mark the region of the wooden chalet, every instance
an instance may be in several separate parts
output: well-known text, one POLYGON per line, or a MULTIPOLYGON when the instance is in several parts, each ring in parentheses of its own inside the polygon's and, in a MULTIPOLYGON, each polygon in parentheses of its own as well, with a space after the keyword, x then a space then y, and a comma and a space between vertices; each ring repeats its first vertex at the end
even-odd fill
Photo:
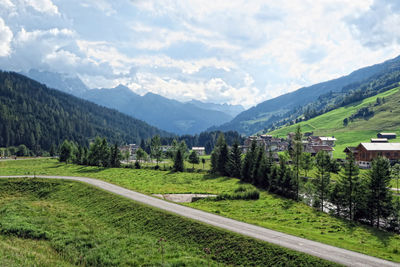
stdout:
POLYGON ((372 160, 380 156, 385 157, 391 161, 395 161, 400 160, 400 143, 360 143, 356 148, 354 153, 355 159, 359 166, 363 168, 370 168, 372 160))

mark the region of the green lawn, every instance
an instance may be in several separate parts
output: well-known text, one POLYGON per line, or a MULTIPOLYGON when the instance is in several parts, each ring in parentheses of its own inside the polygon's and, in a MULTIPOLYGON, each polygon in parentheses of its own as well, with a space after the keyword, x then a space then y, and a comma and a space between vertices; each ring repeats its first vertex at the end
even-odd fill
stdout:
MULTIPOLYGON (((360 252, 395 261, 400 262, 400 254, 397 250, 400 246, 400 236, 333 217, 309 207, 304 204, 281 198, 266 192, 261 192, 259 200, 232 200, 216 201, 204 200, 188 204, 190 206, 272 229, 360 252)), ((46 174, 94 177, 138 191, 148 194, 157 193, 210 193, 214 194, 231 193, 240 185, 240 181, 234 178, 218 177, 194 173, 172 173, 163 171, 123 169, 106 169, 62 164, 52 159, 43 159, 39 160, 7 161, 0 162, 0 175, 27 174, 46 174)))
POLYGON ((284 263, 289 266, 315 265, 320 266, 334 266, 335 264, 307 255, 218 229, 152 208, 78 182, 72 181, 33 179, 0 179, 0 261, 2 266, 69 266, 73 265, 86 266, 180 266, 271 265, 284 263), (164 240, 162 251, 159 240, 164 240), (210 250, 210 254, 205 253, 206 248, 210 250))
MULTIPOLYGON (((353 104, 333 110, 329 112, 303 122, 278 129, 269 133, 275 136, 285 137, 290 132, 294 132, 297 126, 300 125, 303 132, 312 132, 316 135, 325 136, 335 136, 337 140, 334 153, 334 157, 341 158, 345 158, 344 150, 346 146, 356 146, 361 142, 370 142, 370 138, 374 138, 378 132, 387 131, 400 133, 400 105, 398 104, 400 100, 400 93, 399 87, 353 104), (384 97, 386 102, 380 106, 372 107, 376 115, 368 120, 361 119, 357 119, 349 123, 346 128, 343 124, 343 120, 353 114, 361 108, 375 103, 378 97, 384 97)), ((396 140, 391 140, 391 142, 400 142, 399 138, 396 140)))

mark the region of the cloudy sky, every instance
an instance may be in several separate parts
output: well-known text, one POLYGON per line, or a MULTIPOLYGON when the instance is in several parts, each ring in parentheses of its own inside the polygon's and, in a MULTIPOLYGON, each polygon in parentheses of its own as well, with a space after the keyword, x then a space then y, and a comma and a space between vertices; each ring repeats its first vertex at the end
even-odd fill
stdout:
POLYGON ((171 98, 182 100, 196 99, 209 102, 239 104, 249 107, 262 101, 299 88, 347 74, 358 68, 384 61, 400 55, 400 1, 388 0, 269 0, 186 0, 182 1, 158 0, 0 0, 0 68, 4 70, 27 71, 32 68, 79 76, 90 88, 113 87, 122 83, 141 95, 150 91, 171 98))

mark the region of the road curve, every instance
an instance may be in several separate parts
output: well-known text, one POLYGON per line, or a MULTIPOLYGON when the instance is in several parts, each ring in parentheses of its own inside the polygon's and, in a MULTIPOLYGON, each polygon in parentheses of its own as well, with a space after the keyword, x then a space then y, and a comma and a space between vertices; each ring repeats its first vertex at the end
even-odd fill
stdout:
MULTIPOLYGON (((102 189, 147 205, 151 206, 217 227, 244 235, 288 248, 334 262, 348 266, 395 266, 399 267, 400 264, 355 252, 340 248, 309 240, 246 223, 202 211, 188 207, 169 202, 143 194, 115 185, 97 179, 82 177, 56 176, 49 176, 35 175, 36 178, 55 179, 71 180, 83 182, 102 189)), ((34 178, 31 174, 21 176, 0 176, 0 178, 34 178)))

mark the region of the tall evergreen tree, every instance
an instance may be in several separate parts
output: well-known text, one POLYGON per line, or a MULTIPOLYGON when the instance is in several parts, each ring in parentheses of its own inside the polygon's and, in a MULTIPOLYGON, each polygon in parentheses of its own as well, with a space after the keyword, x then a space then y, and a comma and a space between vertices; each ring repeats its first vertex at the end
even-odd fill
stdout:
POLYGON ((113 144, 115 145, 110 148, 110 166, 115 168, 116 167, 120 167, 121 162, 122 158, 122 155, 119 149, 117 144, 113 144))
POLYGON ((255 161, 253 166, 252 175, 252 183, 257 186, 261 186, 264 182, 264 180, 265 172, 264 174, 266 162, 264 161, 266 160, 265 155, 265 148, 262 146, 258 146, 256 153, 255 161))
POLYGON ((354 208, 357 201, 358 191, 360 187, 359 169, 356 163, 353 155, 350 155, 347 159, 344 168, 344 170, 340 176, 336 184, 337 184, 342 194, 343 198, 342 206, 346 208, 348 215, 349 220, 354 220, 354 208))
POLYGON ((252 180, 252 173, 255 159, 256 155, 257 145, 256 141, 253 141, 251 144, 250 150, 248 151, 247 152, 244 159, 241 173, 242 173, 241 177, 242 181, 247 182, 251 182, 252 180))
POLYGON ((372 225, 376 222, 376 227, 380 228, 380 223, 382 218, 386 218, 390 215, 392 207, 392 194, 390 191, 390 163, 388 159, 382 157, 378 157, 372 161, 371 169, 368 174, 368 180, 367 184, 368 188, 367 194, 368 204, 368 212, 370 216, 370 224, 372 225))
POLYGON ((175 155, 174 161, 174 165, 173 167, 174 171, 178 172, 182 172, 184 169, 184 164, 183 157, 182 153, 180 149, 178 149, 175 155))
POLYGON ((292 147, 293 151, 291 152, 294 169, 294 170, 296 177, 295 183, 296 191, 296 198, 298 201, 299 197, 300 177, 299 179, 300 173, 301 163, 303 150, 302 135, 300 126, 298 125, 296 129, 295 135, 292 141, 293 142, 292 147))
POLYGON ((330 174, 329 170, 330 170, 331 159, 328 153, 322 150, 317 153, 316 158, 317 176, 314 182, 316 190, 315 202, 320 202, 320 208, 322 212, 324 209, 324 203, 328 197, 329 192, 330 178, 330 174))
POLYGON ((233 145, 229 155, 229 159, 228 166, 229 175, 232 177, 240 178, 241 175, 242 159, 241 160, 242 154, 239 145, 240 144, 236 141, 233 145))

